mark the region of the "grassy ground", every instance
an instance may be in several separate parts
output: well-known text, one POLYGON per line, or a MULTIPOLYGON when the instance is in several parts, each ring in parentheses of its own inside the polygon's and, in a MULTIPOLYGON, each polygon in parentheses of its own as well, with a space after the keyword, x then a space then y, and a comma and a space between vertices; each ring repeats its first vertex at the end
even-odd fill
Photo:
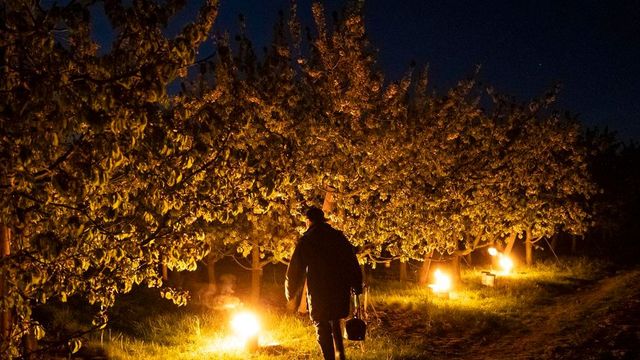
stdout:
MULTIPOLYGON (((350 359, 447 359, 454 358, 475 359, 636 358, 638 341, 637 312, 629 320, 629 308, 639 310, 640 271, 628 271, 617 274, 609 274, 603 265, 583 260, 562 261, 562 265, 545 264, 498 279, 494 288, 480 286, 480 270, 469 270, 462 273, 463 281, 451 294, 449 299, 436 298, 427 288, 391 281, 376 282, 372 285, 368 299, 368 338, 364 343, 347 342, 347 351, 350 359), (601 339, 609 344, 598 344, 601 339), (515 349, 506 354, 505 349, 515 349)), ((151 309, 145 299, 141 302, 130 301, 131 307, 121 306, 111 329, 91 337, 87 349, 101 349, 108 358, 119 359, 318 359, 319 351, 315 342, 313 328, 307 318, 287 313, 283 308, 282 289, 270 284, 265 290, 265 303, 260 311, 264 330, 260 337, 261 349, 251 355, 243 351, 236 340, 231 336, 226 313, 193 308, 176 310, 162 305, 157 309, 151 309)))

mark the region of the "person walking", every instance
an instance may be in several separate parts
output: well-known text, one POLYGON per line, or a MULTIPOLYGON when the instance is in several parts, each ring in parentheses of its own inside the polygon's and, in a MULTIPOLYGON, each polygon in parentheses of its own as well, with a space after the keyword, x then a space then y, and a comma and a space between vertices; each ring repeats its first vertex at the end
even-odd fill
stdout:
POLYGON ((316 329, 317 339, 325 360, 334 360, 337 351, 340 360, 346 359, 341 331, 340 320, 349 316, 351 290, 358 294, 362 294, 362 273, 356 257, 354 248, 341 231, 335 229, 327 223, 322 210, 316 207, 311 207, 306 212, 307 224, 308 228, 296 245, 287 270, 285 281, 285 294, 288 302, 300 301, 306 278, 307 284, 307 296, 311 318, 316 329))

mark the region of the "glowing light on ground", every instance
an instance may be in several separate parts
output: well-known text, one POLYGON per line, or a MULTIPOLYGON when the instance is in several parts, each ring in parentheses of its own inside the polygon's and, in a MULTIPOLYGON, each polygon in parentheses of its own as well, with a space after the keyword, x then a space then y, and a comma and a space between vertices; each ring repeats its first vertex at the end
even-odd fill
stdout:
POLYGON ((234 331, 239 337, 244 338, 248 338, 256 336, 261 329, 260 322, 256 314, 248 311, 244 311, 238 313, 234 315, 231 321, 231 326, 234 331))
POLYGON ((450 291, 451 287, 451 277, 444 273, 439 269, 435 270, 434 275, 435 283, 428 286, 436 293, 446 293, 450 291))
POLYGON ((488 253, 493 257, 498 256, 498 264, 502 269, 502 274, 505 275, 510 273, 514 266, 513 260, 508 256, 504 254, 499 252, 495 247, 492 247, 488 248, 488 253))
POLYGON ((256 351, 259 347, 259 333, 261 329, 260 321, 258 317, 255 313, 248 311, 242 311, 233 315, 230 325, 236 336, 242 345, 238 346, 250 352, 256 351))
POLYGON ((514 266, 513 260, 508 256, 501 254, 500 258, 499 259, 499 264, 502 269, 504 275, 505 274, 509 274, 513 268, 514 266))

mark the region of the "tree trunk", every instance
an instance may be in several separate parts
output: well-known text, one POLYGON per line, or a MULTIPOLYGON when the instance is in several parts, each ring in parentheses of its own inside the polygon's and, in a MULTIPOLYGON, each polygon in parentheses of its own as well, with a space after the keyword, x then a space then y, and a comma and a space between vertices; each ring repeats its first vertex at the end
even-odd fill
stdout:
MULTIPOLYGON (((29 330, 29 322, 27 321, 22 324, 25 335, 21 338, 22 344, 22 358, 28 360, 32 358, 32 351, 36 348, 37 344, 36 340, 29 330)), ((4 225, 0 225, 0 253, 1 257, 6 257, 10 255, 11 251, 11 246, 12 234, 10 228, 4 225)), ((4 345, 8 345, 11 329, 11 315, 9 311, 5 311, 0 314, 1 327, 0 332, 2 339, 1 343, 4 345)), ((0 293, 4 299, 6 295, 6 280, 3 273, 0 282, 0 293)))
POLYGON ((399 272, 400 272, 399 277, 400 282, 404 282, 403 283, 408 281, 407 264, 406 262, 402 261, 400 261, 399 272))
POLYGON ((260 262, 260 251, 258 242, 254 241, 251 253, 252 259, 252 266, 251 289, 251 299, 253 303, 258 303, 260 298, 261 286, 261 282, 262 270, 260 262))
POLYGON ((207 267, 207 272, 208 286, 209 290, 213 290, 213 292, 217 292, 217 282, 215 270, 216 258, 210 254, 207 256, 206 269, 207 267))
POLYGON ((459 255, 455 255, 452 260, 452 264, 451 262, 452 268, 452 282, 457 285, 461 283, 461 269, 460 262, 461 256, 459 255))
POLYGON ((517 235, 517 233, 513 232, 512 232, 507 239, 507 244, 505 248, 503 253, 508 256, 509 256, 513 248, 517 235))
POLYGON ((23 327, 25 334, 22 338, 22 359, 29 360, 33 359, 32 353, 36 348, 37 344, 35 338, 32 334, 29 328, 29 322, 24 322, 23 327))
POLYGON ((525 236, 525 241, 526 261, 526 265, 529 266, 533 265, 533 246, 532 241, 531 232, 530 228, 527 228, 525 236))
POLYGON ((571 247, 571 251, 572 255, 575 255, 577 251, 577 237, 574 235, 571 236, 572 240, 571 247))
MULTIPOLYGON (((0 225, 0 249, 2 257, 6 257, 10 255, 11 235, 10 229, 4 225, 0 225)), ((1 329, 2 343, 8 342, 10 331, 10 326, 11 320, 9 311, 4 311, 0 314, 1 322, 1 329)), ((0 280, 0 294, 4 299, 6 295, 5 285, 6 281, 5 274, 2 274, 2 278, 0 280)))
POLYGON ((368 286, 371 282, 370 279, 372 275, 370 270, 368 272, 366 264, 362 264, 361 266, 360 264, 362 274, 363 282, 364 284, 368 286))
POLYGON ((429 279, 431 263, 431 259, 433 255, 434 251, 432 250, 426 254, 422 265, 419 274, 418 284, 422 286, 426 285, 428 283, 429 279))
POLYGON ((163 282, 168 282, 169 277, 168 273, 168 269, 166 263, 163 262, 161 265, 161 270, 162 278, 163 282))
POLYGON ((474 238, 472 246, 469 253, 465 256, 468 265, 472 267, 473 261, 473 255, 472 255, 478 247, 479 244, 482 239, 482 233, 478 233, 474 238))

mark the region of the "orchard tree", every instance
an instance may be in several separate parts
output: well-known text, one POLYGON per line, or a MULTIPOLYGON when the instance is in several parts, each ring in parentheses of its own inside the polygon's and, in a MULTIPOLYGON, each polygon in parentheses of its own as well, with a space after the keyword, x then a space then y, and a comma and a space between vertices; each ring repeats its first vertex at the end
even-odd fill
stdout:
MULTIPOLYGON (((160 5, 153 1, 124 2, 107 0, 100 3, 116 34, 110 50, 102 55, 91 35, 92 10, 100 10, 99 4, 79 2, 44 7, 33 1, 14 1, 3 5, 1 38, 2 56, 2 99, 0 103, 1 223, 12 231, 11 254, 1 259, 4 289, 0 308, 15 315, 2 342, 2 357, 17 357, 19 340, 29 332, 41 338, 46 329, 31 318, 32 309, 53 299, 64 302, 71 296, 78 296, 96 306, 95 328, 105 326, 107 313, 117 294, 128 292, 134 284, 163 286, 158 266, 163 263, 178 269, 192 268, 207 250, 200 222, 228 218, 230 197, 224 195, 234 193, 232 182, 225 177, 206 178, 214 168, 228 163, 224 144, 229 134, 189 115, 187 105, 172 103, 166 92, 167 84, 185 73, 194 60, 198 46, 207 36, 216 14, 216 1, 205 1, 196 21, 169 40, 162 32, 170 18, 181 6, 182 1, 168 1, 160 5), (209 135, 209 141, 197 141, 209 135)), ((165 287, 162 294, 180 304, 186 301, 186 294, 165 287)), ((69 342, 70 349, 75 352, 81 343, 76 339, 69 342)))
POLYGON ((554 96, 521 105, 509 99, 500 99, 480 88, 475 79, 477 74, 440 96, 428 93, 426 75, 407 77, 397 84, 384 85, 381 74, 375 69, 375 53, 366 39, 358 2, 352 2, 343 19, 335 19, 333 31, 328 33, 321 5, 313 5, 318 38, 312 38, 308 59, 300 60, 305 88, 313 95, 309 115, 299 128, 310 133, 295 134, 300 151, 293 154, 305 167, 296 171, 300 191, 306 199, 318 198, 322 191, 330 189, 338 200, 336 222, 362 247, 360 256, 379 261, 383 253, 403 260, 422 257, 435 251, 458 256, 526 231, 530 227, 535 240, 563 229, 575 233, 583 232, 589 221, 584 202, 594 191, 585 168, 584 153, 577 142, 578 129, 574 124, 548 111, 554 96), (481 106, 487 95, 491 97, 488 109, 481 106))
POLYGON ((426 78, 423 74, 407 98, 406 119, 397 116, 402 110, 386 116, 394 119, 400 131, 389 131, 390 143, 381 142, 383 154, 378 154, 378 158, 389 157, 384 167, 377 167, 376 171, 385 174, 383 184, 369 183, 390 199, 371 216, 380 219, 392 213, 377 230, 385 235, 377 236, 377 250, 386 249, 392 256, 416 258, 421 254, 430 257, 434 251, 450 254, 455 258, 508 237, 512 242, 518 233, 528 234, 528 249, 537 240, 563 230, 575 233, 583 233, 588 223, 586 200, 595 192, 586 170, 583 150, 578 143, 578 127, 572 122, 545 111, 552 100, 552 96, 522 106, 510 100, 494 98, 493 106, 483 110, 479 105, 484 92, 471 80, 462 82, 444 96, 426 95, 426 78))
MULTIPOLYGON (((403 217, 397 224, 398 238, 391 248, 402 256, 410 258, 424 258, 427 266, 434 253, 460 255, 460 244, 471 235, 476 245, 483 235, 481 227, 477 226, 476 214, 472 209, 479 200, 479 180, 486 176, 484 161, 490 158, 493 131, 492 124, 482 113, 478 106, 478 94, 474 80, 463 81, 443 96, 426 93, 426 71, 418 78, 407 104, 407 118, 402 136, 394 142, 400 147, 399 157, 390 163, 403 172, 389 188, 392 203, 396 204, 396 213, 403 217), (401 230, 404 223, 407 229, 401 230)), ((423 273, 422 281, 426 280, 423 273)))
POLYGON ((237 165, 230 175, 237 177, 236 190, 243 194, 233 205, 233 212, 227 221, 213 224, 208 235, 211 241, 235 248, 231 255, 251 258, 250 265, 245 267, 252 271, 252 299, 257 302, 260 292, 260 282, 262 269, 266 264, 284 261, 295 242, 296 236, 294 229, 300 219, 294 215, 300 207, 295 204, 297 199, 290 168, 292 147, 290 133, 294 122, 290 109, 299 103, 300 94, 289 54, 289 44, 284 38, 285 23, 282 17, 276 25, 273 42, 261 59, 256 55, 252 44, 245 31, 244 20, 240 17, 241 33, 236 37, 237 43, 231 44, 228 35, 223 35, 216 39, 216 54, 197 79, 185 89, 185 98, 199 108, 206 109, 205 117, 223 119, 222 123, 233 126, 227 146, 231 148, 230 155, 237 165))
MULTIPOLYGON (((380 177, 373 169, 376 156, 380 145, 375 143, 383 138, 388 119, 379 116, 384 111, 383 100, 386 92, 390 98, 394 96, 383 87, 383 78, 375 63, 375 51, 366 38, 362 13, 362 3, 357 0, 348 3, 342 16, 334 19, 331 27, 327 24, 323 7, 315 2, 312 9, 316 34, 310 35, 305 44, 310 48, 302 52, 297 62, 300 66, 303 97, 294 114, 300 119, 292 134, 294 144, 292 173, 296 176, 297 189, 306 203, 327 203, 328 216, 356 245, 363 247, 370 239, 364 233, 376 225, 365 222, 365 214, 371 203, 365 200, 378 195, 370 183, 372 177, 380 177)), ((367 255, 363 251, 359 254, 362 258, 367 255)))
MULTIPOLYGON (((237 50, 233 51, 225 38, 218 42, 218 58, 225 58, 237 88, 234 94, 238 102, 245 101, 252 106, 245 107, 250 115, 242 135, 238 135, 246 145, 246 173, 254 176, 241 211, 235 219, 237 226, 230 237, 237 245, 238 252, 246 256, 251 254, 254 274, 268 261, 285 261, 299 234, 292 230, 300 226, 303 207, 324 202, 331 205, 337 197, 343 211, 356 193, 370 192, 369 187, 351 191, 357 180, 356 165, 367 155, 365 145, 375 139, 371 135, 375 126, 376 139, 382 133, 374 122, 379 120, 372 114, 383 104, 377 102, 383 93, 381 75, 373 70, 373 53, 364 36, 360 5, 354 3, 348 8, 343 20, 337 19, 333 32, 328 32, 322 6, 316 3, 313 8, 317 34, 302 40, 294 3, 288 23, 281 17, 275 28, 273 40, 263 57, 257 56, 244 30, 238 37, 237 50)), ((214 75, 210 87, 213 92, 219 85, 218 75, 214 75)), ((340 222, 340 216, 327 212, 334 222, 340 222)), ((216 62, 210 71, 217 74, 220 63, 216 62)))
POLYGON ((589 200, 597 191, 587 168, 586 149, 581 145, 580 128, 574 121, 546 111, 548 105, 555 99, 551 93, 546 99, 535 101, 512 112, 513 126, 509 134, 509 142, 502 175, 510 181, 502 199, 509 207, 505 217, 516 232, 524 234, 526 249, 526 264, 531 265, 533 261, 533 245, 542 238, 547 238, 560 231, 576 235, 584 234, 589 225, 590 217, 587 205, 589 200))
MULTIPOLYGON (((420 149, 429 149, 428 162, 420 166, 419 172, 426 169, 431 189, 427 202, 431 214, 421 220, 429 226, 426 232, 445 251, 456 256, 467 254, 476 249, 508 237, 512 242, 518 232, 526 235, 529 250, 535 241, 563 230, 575 233, 582 233, 588 224, 586 201, 594 192, 586 167, 583 150, 578 142, 579 129, 574 123, 549 112, 548 108, 554 98, 552 94, 523 106, 505 98, 493 97, 492 106, 483 109, 478 105, 483 94, 472 82, 463 82, 440 101, 431 102, 429 108, 437 111, 421 115, 431 120, 425 134, 441 134, 429 138, 429 142, 419 145, 420 149)), ((529 254, 527 262, 532 262, 529 254)))

